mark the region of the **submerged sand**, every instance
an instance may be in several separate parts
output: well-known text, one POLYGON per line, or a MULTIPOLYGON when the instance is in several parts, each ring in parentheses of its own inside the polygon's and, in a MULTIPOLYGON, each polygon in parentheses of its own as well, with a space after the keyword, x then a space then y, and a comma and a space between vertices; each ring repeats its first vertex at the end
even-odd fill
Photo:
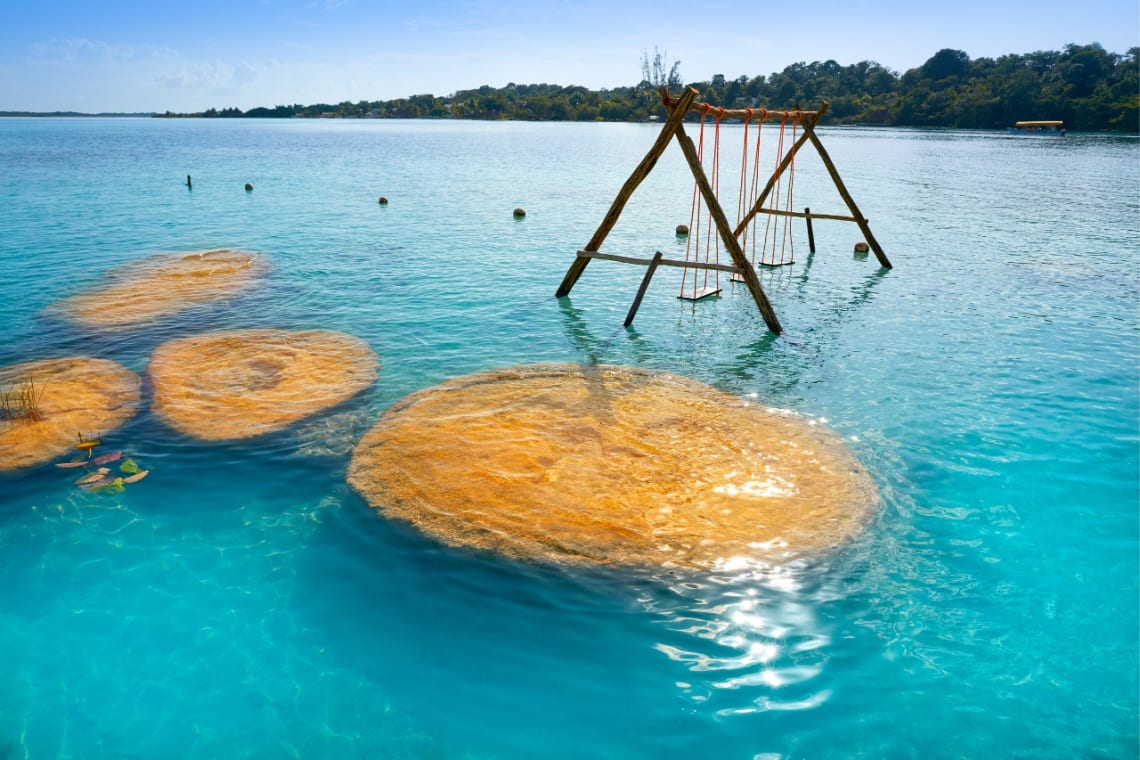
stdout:
POLYGON ((96 290, 75 295, 58 303, 55 307, 67 318, 90 327, 105 328, 125 327, 167 316, 192 307, 231 296, 252 286, 268 267, 264 255, 235 249, 217 249, 201 252, 160 254, 127 264, 109 272, 96 290))
POLYGON ((109 433, 135 414, 140 401, 140 377, 113 361, 83 357, 34 361, 0 368, 0 394, 7 395, 9 415, 0 415, 0 470, 13 470, 45 462, 68 453, 83 454, 73 447, 81 438, 90 439, 109 433), (15 402, 15 397, 29 390, 38 398, 37 413, 32 420, 23 414, 11 418, 10 413, 24 408, 15 402))
POLYGON ((385 516, 406 520, 446 544, 489 550, 524 560, 635 566, 673 565, 690 568, 746 567, 751 563, 771 564, 826 551, 854 539, 874 513, 878 500, 874 484, 837 435, 788 412, 763 407, 676 375, 612 366, 540 365, 509 368, 462 377, 411 395, 390 408, 355 448, 347 478, 352 487, 385 516))
POLYGON ((325 330, 292 331, 260 329, 214 333, 174 340, 159 346, 153 354, 147 372, 153 384, 153 410, 167 423, 182 432, 206 440, 247 438, 281 429, 301 419, 351 398, 375 382, 380 360, 364 341, 346 334, 325 330))

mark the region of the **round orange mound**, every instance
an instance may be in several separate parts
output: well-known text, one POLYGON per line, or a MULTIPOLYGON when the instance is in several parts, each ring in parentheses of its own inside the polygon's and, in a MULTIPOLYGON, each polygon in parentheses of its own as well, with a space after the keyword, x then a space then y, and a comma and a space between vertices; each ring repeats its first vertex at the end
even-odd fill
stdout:
POLYGON ((375 382, 380 360, 364 341, 346 334, 324 330, 293 331, 260 329, 216 333, 173 340, 157 348, 147 369, 154 388, 153 410, 170 425, 189 435, 208 440, 243 438, 271 432, 351 397, 375 382))
POLYGON ((486 372, 456 379, 412 395, 392 406, 355 448, 348 474, 349 484, 384 515, 405 520, 447 544, 493 550, 518 559, 640 566, 674 565, 691 568, 732 568, 783 562, 836 547, 857 535, 875 511, 878 496, 870 478, 837 436, 788 412, 768 409, 675 375, 614 366, 539 365, 486 372))
POLYGON ((118 427, 136 413, 140 398, 140 380, 138 375, 110 360, 77 357, 29 362, 0 368, 0 399, 4 400, 0 414, 0 470, 18 469, 47 461, 71 451, 80 438, 92 438, 118 427), (30 406, 26 400, 34 399, 30 406))
POLYGON ((161 254, 127 264, 108 273, 105 283, 94 291, 75 295, 59 303, 56 308, 67 318, 91 327, 110 328, 132 325, 172 314, 194 306, 230 296, 251 286, 267 269, 265 257, 260 254, 230 249, 218 249, 188 254, 161 254))

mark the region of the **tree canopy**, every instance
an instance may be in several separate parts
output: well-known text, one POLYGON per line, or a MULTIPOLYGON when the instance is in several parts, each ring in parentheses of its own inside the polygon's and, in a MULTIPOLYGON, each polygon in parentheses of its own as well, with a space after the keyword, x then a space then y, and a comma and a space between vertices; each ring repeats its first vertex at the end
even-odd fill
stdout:
MULTIPOLYGON (((843 66, 833 60, 795 63, 767 76, 742 75, 732 80, 719 73, 707 81, 686 83, 700 91, 702 100, 723 106, 785 109, 800 106, 811 109, 826 99, 830 104, 827 121, 834 124, 992 129, 1008 127, 1018 120, 1062 119, 1070 130, 1140 132, 1140 47, 1131 48, 1127 54, 1110 53, 1096 42, 1088 45, 1069 44, 1062 50, 972 59, 962 50, 941 49, 920 66, 899 74, 871 60, 843 66)), ((678 61, 672 62, 654 47, 654 55, 642 54, 642 80, 635 86, 597 90, 571 85, 509 83, 497 89, 487 85, 442 96, 421 94, 399 99, 253 108, 245 113, 235 107, 194 114, 165 113, 160 116, 275 118, 437 118, 587 121, 642 121, 664 113, 656 92, 660 85, 677 92, 682 86, 678 61)))

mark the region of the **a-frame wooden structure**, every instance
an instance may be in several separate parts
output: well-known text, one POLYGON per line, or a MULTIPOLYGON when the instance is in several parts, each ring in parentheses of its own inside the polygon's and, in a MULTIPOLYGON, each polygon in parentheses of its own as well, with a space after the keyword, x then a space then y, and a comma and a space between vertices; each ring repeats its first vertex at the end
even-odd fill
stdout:
POLYGON ((804 132, 786 153, 749 210, 733 230, 706 175, 696 148, 683 128, 683 119, 690 110, 703 114, 715 113, 720 117, 755 119, 759 112, 755 109, 723 109, 696 102, 698 91, 690 87, 678 98, 673 98, 663 87, 659 94, 669 115, 656 141, 622 187, 597 230, 569 267, 556 293, 559 298, 568 295, 592 259, 604 259, 649 267, 625 321, 627 327, 631 324, 654 272, 659 265, 730 272, 746 284, 769 330, 776 334, 782 333, 782 327, 751 263, 739 243, 740 236, 758 213, 856 222, 882 267, 888 268, 892 266, 845 186, 814 128, 829 107, 826 100, 818 111, 763 111, 765 118, 797 118, 804 132), (659 252, 649 259, 603 253, 600 247, 616 223, 630 197, 649 174, 674 136, 682 150, 722 242, 732 259, 732 265, 667 259, 659 252), (783 211, 765 208, 764 204, 780 176, 791 164, 796 153, 808 141, 813 145, 850 212, 850 216, 783 211))

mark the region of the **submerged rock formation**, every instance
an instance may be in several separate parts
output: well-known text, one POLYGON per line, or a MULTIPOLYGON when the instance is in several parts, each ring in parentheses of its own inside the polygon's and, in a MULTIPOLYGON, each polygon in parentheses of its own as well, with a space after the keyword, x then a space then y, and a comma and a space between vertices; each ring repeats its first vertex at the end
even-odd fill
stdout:
POLYGON ((255 436, 281 429, 303 418, 348 399, 375 383, 380 360, 364 341, 346 334, 325 330, 298 331, 259 329, 215 333, 172 340, 156 348, 147 370, 153 385, 153 409, 165 422, 184 433, 206 440, 234 439, 255 436))
POLYGON ((0 396, 3 400, 3 409, 0 415, 0 470, 13 470, 45 462, 70 452, 83 453, 74 448, 81 439, 109 433, 135 414, 140 401, 140 377, 113 361, 84 357, 34 361, 0 368, 0 396))
POLYGON ((269 268, 262 254, 230 249, 219 249, 187 254, 162 254, 129 263, 108 273, 97 289, 70 297, 56 304, 55 308, 66 318, 90 327, 111 328, 131 326, 173 314, 188 308, 231 296, 251 286, 269 268))
POLYGON ((525 560, 641 566, 673 565, 690 568, 726 568, 777 563, 833 549, 859 534, 876 509, 877 495, 871 479, 836 435, 789 412, 767 408, 718 391, 700 382, 664 373, 609 366, 535 365, 478 373, 418 392, 393 405, 355 448, 348 474, 349 484, 383 515, 408 521, 445 544, 490 550, 525 560))

